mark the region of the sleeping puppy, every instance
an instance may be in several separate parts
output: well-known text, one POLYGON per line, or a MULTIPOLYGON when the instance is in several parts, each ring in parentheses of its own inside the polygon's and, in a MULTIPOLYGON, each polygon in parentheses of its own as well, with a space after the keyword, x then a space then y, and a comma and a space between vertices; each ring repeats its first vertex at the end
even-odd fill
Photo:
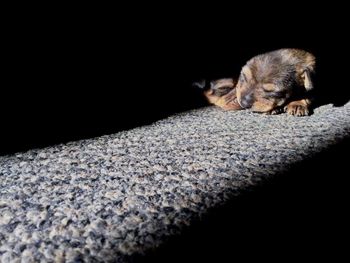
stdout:
POLYGON ((250 109, 256 112, 261 112, 269 114, 276 114, 282 112, 297 116, 302 116, 309 115, 311 101, 309 97, 310 91, 313 87, 311 76, 314 72, 315 66, 315 58, 312 54, 302 50, 294 49, 281 49, 256 56, 250 59, 242 69, 235 89, 238 103, 243 108, 250 109))
POLYGON ((204 94, 208 102, 217 106, 225 110, 238 110, 243 108, 240 105, 237 100, 236 91, 236 85, 237 81, 231 78, 225 78, 212 81, 208 83, 204 80, 197 82, 193 83, 193 87, 194 86, 204 90, 204 94))
POLYGON ((208 83, 204 80, 192 84, 204 90, 204 94, 209 103, 213 104, 225 110, 237 110, 250 108, 254 111, 269 114, 277 114, 283 112, 297 116, 302 116, 309 115, 311 102, 310 92, 313 88, 311 76, 314 72, 315 66, 315 58, 312 54, 302 50, 294 49, 281 49, 253 57, 248 61, 241 71, 238 82, 230 78, 216 80, 208 83))

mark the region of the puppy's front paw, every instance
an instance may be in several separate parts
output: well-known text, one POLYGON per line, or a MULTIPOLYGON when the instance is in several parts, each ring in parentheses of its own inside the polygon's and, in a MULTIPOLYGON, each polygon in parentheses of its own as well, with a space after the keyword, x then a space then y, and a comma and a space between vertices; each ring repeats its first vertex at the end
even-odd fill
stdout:
POLYGON ((297 101, 289 103, 284 109, 285 111, 286 112, 291 115, 298 116, 305 116, 309 115, 309 111, 308 106, 301 102, 297 101))

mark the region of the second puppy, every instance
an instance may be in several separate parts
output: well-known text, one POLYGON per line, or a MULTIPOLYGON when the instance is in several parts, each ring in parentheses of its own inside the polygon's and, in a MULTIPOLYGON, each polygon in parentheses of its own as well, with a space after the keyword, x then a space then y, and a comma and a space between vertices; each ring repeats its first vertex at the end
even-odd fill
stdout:
POLYGON ((209 103, 213 104, 225 110, 239 110, 243 108, 240 105, 237 100, 236 91, 236 83, 238 82, 231 78, 223 78, 225 79, 214 80, 216 81, 212 81, 208 84, 211 85, 205 89, 204 94, 207 99, 209 103))

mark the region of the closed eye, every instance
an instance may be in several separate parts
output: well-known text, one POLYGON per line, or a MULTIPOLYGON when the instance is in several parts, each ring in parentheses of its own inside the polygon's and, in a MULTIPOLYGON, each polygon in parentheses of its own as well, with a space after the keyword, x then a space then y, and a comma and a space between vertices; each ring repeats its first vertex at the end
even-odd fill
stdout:
POLYGON ((265 89, 266 97, 275 98, 284 98, 286 95, 286 93, 282 91, 266 91, 265 89))
POLYGON ((213 95, 217 96, 221 96, 225 95, 234 89, 232 88, 234 87, 221 87, 213 90, 213 95))
POLYGON ((274 84, 270 84, 270 83, 268 84, 264 84, 262 87, 262 89, 266 92, 275 92, 273 91, 277 90, 277 88, 274 84))

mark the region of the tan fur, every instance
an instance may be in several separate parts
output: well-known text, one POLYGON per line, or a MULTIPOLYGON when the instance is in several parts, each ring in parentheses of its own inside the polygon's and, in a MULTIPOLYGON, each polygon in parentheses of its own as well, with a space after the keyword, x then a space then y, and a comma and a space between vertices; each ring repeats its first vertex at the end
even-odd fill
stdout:
POLYGON ((243 108, 249 108, 257 112, 268 112, 272 111, 276 112, 275 108, 287 105, 286 109, 287 113, 297 116, 309 115, 310 100, 305 104, 300 96, 306 96, 307 91, 313 89, 313 86, 310 74, 314 72, 315 66, 315 57, 310 53, 303 50, 293 49, 281 49, 257 56, 250 59, 242 69, 240 77, 236 87, 238 101, 243 108), (294 103, 290 102, 297 101, 294 103))
POLYGON ((266 83, 268 84, 263 84, 263 89, 267 91, 272 91, 276 90, 276 86, 272 83, 266 83))
POLYGON ((310 100, 306 99, 302 99, 302 100, 293 101, 286 105, 284 109, 288 114, 298 116, 304 116, 309 115, 309 105, 311 104, 310 100))
POLYGON ((228 78, 226 79, 221 79, 211 82, 211 88, 208 90, 204 92, 204 94, 210 104, 213 104, 225 110, 237 110, 241 109, 241 107, 237 101, 235 86, 236 82, 235 80, 228 78), (221 90, 224 89, 223 93, 219 90, 221 90), (220 92, 220 95, 215 94, 220 92))
POLYGON ((306 93, 310 90, 314 88, 310 74, 314 72, 316 60, 312 54, 303 50, 295 49, 281 49, 253 57, 242 68, 238 83, 232 79, 221 79, 211 82, 211 86, 210 90, 206 91, 205 95, 210 103, 227 110, 236 110, 244 108, 249 108, 254 111, 272 114, 277 114, 284 111, 291 115, 300 116, 308 115, 310 111, 311 100, 306 99, 306 93), (228 87, 229 89, 220 90, 228 87))

